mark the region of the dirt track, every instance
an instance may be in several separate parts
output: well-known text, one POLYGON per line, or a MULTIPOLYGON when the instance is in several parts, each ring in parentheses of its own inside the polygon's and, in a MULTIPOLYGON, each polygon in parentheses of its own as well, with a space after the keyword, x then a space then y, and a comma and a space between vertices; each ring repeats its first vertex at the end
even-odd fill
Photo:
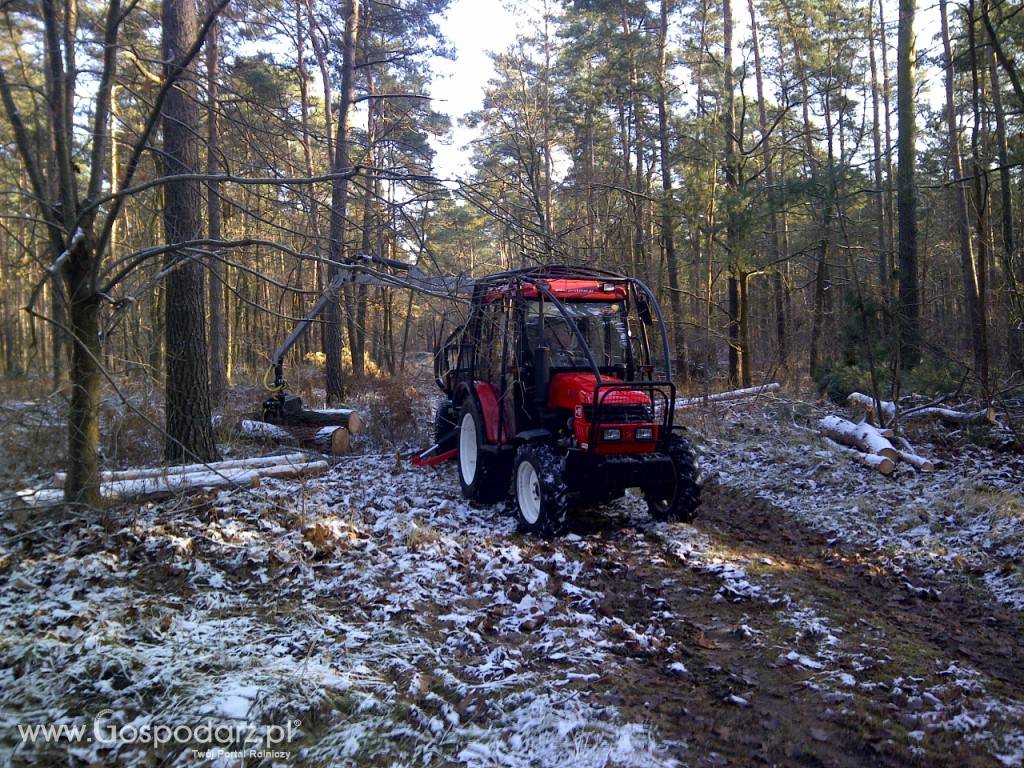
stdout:
MULTIPOLYGON (((686 743, 677 756, 689 765, 996 765, 997 759, 959 732, 939 724, 948 716, 974 712, 981 694, 1019 696, 1024 689, 1024 624, 1019 613, 995 604, 985 593, 959 577, 943 579, 895 568, 876 552, 833 546, 782 511, 713 485, 708 488, 696 528, 710 536, 714 547, 732 559, 746 563, 751 579, 770 587, 769 599, 720 599, 720 579, 666 555, 659 534, 642 535, 599 518, 581 521, 577 531, 600 541, 593 554, 607 576, 591 586, 606 593, 605 612, 633 625, 668 611, 673 618, 659 622, 670 640, 678 643, 687 672, 677 672, 657 653, 624 654, 622 669, 601 678, 598 697, 621 708, 632 718, 649 718, 666 740, 686 743), (795 629, 783 615, 796 604, 826 619, 839 642, 821 657, 815 655, 823 639, 817 632, 795 629), (981 673, 976 686, 953 684, 950 662, 981 673), (809 656, 817 670, 786 659, 787 648, 809 656), (840 676, 850 685, 830 686, 822 683, 823 670, 840 676)), ((1018 731, 1024 724, 1018 711, 991 729, 1018 731)))

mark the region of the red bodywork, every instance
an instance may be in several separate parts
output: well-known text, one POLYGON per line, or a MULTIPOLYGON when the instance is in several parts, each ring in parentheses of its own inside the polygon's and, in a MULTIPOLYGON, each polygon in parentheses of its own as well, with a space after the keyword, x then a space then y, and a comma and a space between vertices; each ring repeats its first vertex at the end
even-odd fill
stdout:
MULTIPOLYGON (((624 300, 627 296, 627 287, 621 284, 584 279, 553 279, 545 282, 547 289, 561 301, 611 301, 624 300)), ((485 298, 486 302, 491 302, 511 293, 523 298, 532 299, 538 298, 541 292, 536 285, 527 283, 517 289, 513 284, 490 291, 485 298)))
MULTIPOLYGON (((589 449, 592 423, 585 418, 583 406, 594 404, 597 377, 591 372, 565 372, 553 374, 549 387, 548 402, 549 408, 573 411, 573 430, 580 448, 589 449)), ((641 422, 619 423, 614 420, 602 419, 595 436, 594 452, 598 454, 626 454, 655 452, 658 435, 658 425, 652 422, 641 422), (599 432, 607 428, 620 429, 620 441, 602 441, 599 432), (650 440, 637 441, 634 434, 638 428, 651 428, 652 436, 650 440)), ((649 394, 641 391, 625 389, 611 389, 600 392, 601 406, 632 405, 652 406, 649 394)), ((622 383, 621 379, 605 375, 601 381, 606 384, 622 383)))

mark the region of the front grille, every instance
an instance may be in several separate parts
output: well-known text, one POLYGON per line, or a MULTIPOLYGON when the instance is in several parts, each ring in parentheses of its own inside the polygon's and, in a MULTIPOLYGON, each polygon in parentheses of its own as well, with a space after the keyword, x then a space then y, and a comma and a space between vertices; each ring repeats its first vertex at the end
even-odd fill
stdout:
MULTIPOLYGON (((648 423, 654 421, 654 414, 651 406, 642 404, 602 404, 599 414, 602 423, 617 424, 640 423, 648 423)), ((583 405, 584 419, 589 422, 593 421, 594 405, 583 405)))

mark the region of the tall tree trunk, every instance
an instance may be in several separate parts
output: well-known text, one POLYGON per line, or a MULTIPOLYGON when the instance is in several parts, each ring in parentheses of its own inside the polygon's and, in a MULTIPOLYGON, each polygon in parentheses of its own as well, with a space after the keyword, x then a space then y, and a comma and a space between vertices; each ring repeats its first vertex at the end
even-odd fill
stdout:
POLYGON ((914 28, 916 0, 900 0, 897 79, 898 137, 897 207, 898 217, 899 304, 898 313, 900 356, 901 367, 908 369, 918 365, 921 355, 919 287, 918 282, 917 211, 917 195, 915 183, 916 157, 916 117, 915 113, 916 39, 914 28))
MULTIPOLYGON (((331 172, 339 175, 350 168, 349 142, 355 89, 355 60, 359 26, 360 0, 346 0, 343 42, 342 84, 335 142, 335 154, 331 172)), ((326 395, 329 405, 338 402, 344 397, 344 384, 341 360, 342 337, 340 296, 335 296, 329 301, 325 310, 326 395)), ((333 178, 328 250, 329 265, 327 277, 330 282, 339 274, 345 251, 345 229, 349 192, 349 178, 333 178)))
MULTIPOLYGON (((210 322, 210 344, 209 355, 211 400, 215 403, 223 402, 228 382, 226 338, 226 270, 217 250, 215 255, 210 257, 208 291, 210 322)), ((215 21, 209 30, 206 42, 207 78, 207 172, 211 177, 220 174, 219 114, 219 24, 215 21)), ((208 236, 210 240, 221 240, 221 203, 219 182, 211 178, 207 188, 207 204, 208 236)))
MULTIPOLYGON (((738 238, 735 210, 736 200, 731 200, 726 215, 726 244, 728 264, 727 289, 728 305, 729 380, 733 386, 739 386, 742 380, 745 363, 740 335, 740 279, 737 250, 738 238)), ((723 66, 724 104, 723 117, 724 139, 724 164, 726 196, 735 197, 738 191, 738 170, 736 166, 735 105, 735 87, 733 67, 733 21, 731 0, 722 0, 723 24, 723 66)))
POLYGON ((871 78, 872 122, 872 137, 874 156, 872 166, 875 190, 875 225, 877 229, 877 264, 879 288, 884 300, 888 301, 891 270, 889 262, 889 248, 890 238, 888 232, 889 225, 883 185, 883 160, 881 136, 881 119, 879 105, 880 98, 876 56, 876 36, 873 15, 876 0, 869 0, 869 13, 867 23, 869 62, 871 78))
POLYGON ((1024 270, 1019 263, 1013 220, 1014 214, 1006 118, 1002 97, 999 68, 993 44, 989 59, 993 111, 996 125, 996 146, 998 154, 1001 201, 1001 231, 1002 237, 1001 260, 1008 290, 1007 303, 1008 320, 1007 329, 1007 345, 1010 364, 1017 369, 1024 368, 1024 334, 1017 327, 1024 320, 1024 297, 1021 292, 1024 279, 1024 270))
POLYGON ((769 212, 769 223, 771 247, 772 279, 774 302, 776 341, 781 365, 786 368, 787 350, 785 311, 782 299, 782 282, 780 272, 782 262, 777 210, 774 171, 771 153, 771 145, 769 134, 759 31, 757 16, 753 0, 748 0, 748 10, 751 26, 751 39, 754 55, 756 88, 757 92, 759 128, 761 134, 764 183, 769 212))
POLYGON ((660 0, 658 95, 659 144, 662 184, 661 219, 661 232, 668 278, 673 346, 675 358, 673 364, 684 381, 688 377, 686 340, 678 261, 675 248, 673 213, 673 187, 669 149, 667 80, 667 42, 669 22, 669 0, 660 0))
POLYGON ((967 196, 965 185, 954 97, 954 71, 948 21, 947 0, 940 0, 941 33, 945 62, 944 83, 945 87, 947 139, 954 185, 952 189, 956 210, 960 260, 962 275, 967 332, 975 357, 975 365, 979 363, 978 353, 983 345, 978 332, 978 274, 972 247, 967 196))
POLYGON ((989 397, 989 368, 987 330, 986 292, 987 268, 989 257, 989 231, 988 210, 989 202, 987 169, 983 155, 985 142, 981 101, 983 86, 979 72, 977 29, 978 22, 975 0, 970 0, 968 7, 968 39, 971 69, 973 121, 972 134, 972 170, 974 178, 974 207, 976 214, 976 231, 978 250, 976 274, 977 296, 972 319, 973 336, 977 341, 975 348, 975 369, 985 398, 989 397))
MULTIPOLYGON (((205 295, 204 265, 185 249, 168 252, 164 267, 171 270, 166 278, 165 320, 167 337, 166 354, 166 428, 165 455, 169 461, 189 460, 210 461, 218 458, 212 430, 204 299, 205 295)), ((177 85, 169 91, 162 109, 164 170, 167 175, 195 174, 199 167, 198 131, 200 126, 196 93, 196 67, 191 63, 183 73, 177 85)), ((202 198, 199 182, 192 180, 178 180, 165 184, 164 218, 166 243, 173 244, 202 238, 202 198)), ((162 12, 163 52, 166 78, 197 38, 198 16, 195 0, 163 0, 162 12)))

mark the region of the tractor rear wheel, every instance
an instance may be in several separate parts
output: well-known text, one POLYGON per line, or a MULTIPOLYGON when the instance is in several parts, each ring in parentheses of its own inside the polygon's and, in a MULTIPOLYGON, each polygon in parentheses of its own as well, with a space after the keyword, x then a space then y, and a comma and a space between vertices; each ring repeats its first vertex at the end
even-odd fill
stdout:
POLYGON ((699 505, 702 486, 699 462, 695 452, 687 440, 680 435, 672 434, 669 440, 668 453, 673 465, 673 481, 670 485, 646 490, 645 495, 651 516, 657 521, 676 520, 684 522, 691 522, 699 505))
POLYGON ((556 535, 565 530, 568 514, 568 489, 563 477, 561 460, 549 446, 541 444, 528 444, 520 447, 516 455, 514 478, 514 487, 517 505, 517 515, 520 527, 523 531, 545 535, 556 535))
POLYGON ((458 443, 458 459, 460 483, 465 498, 487 504, 497 503, 507 495, 508 483, 507 462, 503 471, 503 463, 498 455, 481 450, 487 440, 483 419, 474 400, 470 397, 466 400, 460 413, 457 437, 458 443))

